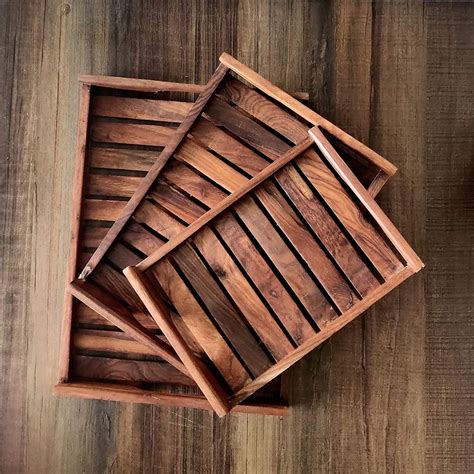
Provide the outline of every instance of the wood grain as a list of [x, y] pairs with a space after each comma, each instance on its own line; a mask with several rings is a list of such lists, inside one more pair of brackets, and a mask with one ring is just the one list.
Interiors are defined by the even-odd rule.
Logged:
[[[1, 96], [0, 159], [1, 312], [0, 457], [5, 472], [191, 472], [201, 473], [282, 472], [473, 472], [470, 409], [471, 403], [470, 350], [473, 288], [472, 221], [472, 38], [474, 11], [470, 2], [288, 2], [162, 2], [159, 9], [137, 0], [132, 9], [124, 2], [0, 1]], [[90, 400], [50, 396], [56, 381], [70, 215], [79, 74], [104, 74], [205, 84], [224, 49], [287, 90], [310, 90], [312, 108], [393, 162], [400, 171], [380, 194], [380, 204], [424, 258], [427, 269], [291, 369], [291, 415], [284, 419], [239, 413], [219, 422], [210, 412], [158, 405], [157, 395], [139, 397], [146, 405], [100, 401], [83, 386], [75, 390]], [[122, 400], [134, 399], [126, 390]]]

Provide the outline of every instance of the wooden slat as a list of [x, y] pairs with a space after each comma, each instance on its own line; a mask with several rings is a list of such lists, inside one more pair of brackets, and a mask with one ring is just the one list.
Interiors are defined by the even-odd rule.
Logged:
[[287, 338], [251, 286], [211, 229], [204, 227], [196, 236], [194, 242], [211, 269], [226, 289], [228, 293], [249, 324], [272, 354], [275, 359], [279, 360], [292, 350], [292, 345]]
[[88, 178], [85, 193], [90, 196], [130, 197], [131, 197], [139, 185], [143, 178], [132, 176], [120, 176], [97, 174], [91, 174]]
[[357, 299], [357, 297], [334, 265], [309, 232], [296, 214], [271, 182], [267, 182], [257, 189], [255, 195], [287, 238], [296, 251], [303, 259], [316, 277], [338, 309], [343, 312], [351, 307]]
[[[89, 111], [91, 89], [89, 85], [81, 84], [75, 155], [74, 168], [74, 176], [69, 245], [69, 251], [66, 272], [66, 285], [75, 278], [78, 268], [79, 237], [82, 208], [81, 204], [84, 184], [87, 139]], [[59, 371], [59, 382], [66, 382], [69, 377], [70, 341], [70, 335], [72, 327], [72, 321], [73, 299], [71, 294], [66, 291], [64, 299], [64, 305], [65, 309], [61, 332]]]
[[174, 237], [185, 229], [185, 226], [157, 206], [147, 200], [144, 200], [137, 209], [134, 215], [134, 220], [140, 223], [145, 223], [154, 230], [167, 239]]
[[148, 255], [163, 245], [164, 241], [160, 239], [146, 229], [134, 220], [131, 220], [121, 235], [121, 239], [123, 240], [146, 255]]
[[118, 122], [114, 122], [95, 119], [91, 125], [91, 140], [103, 143], [112, 143], [130, 145], [141, 145], [161, 147], [165, 147], [176, 131], [175, 128], [166, 126]]
[[107, 259], [116, 266], [122, 269], [126, 267], [132, 265], [136, 265], [142, 259], [119, 241], [116, 241], [109, 251], [107, 255]]
[[195, 122], [191, 132], [193, 138], [200, 144], [214, 151], [244, 171], [251, 175], [255, 175], [268, 165], [267, 161], [224, 131], [216, 126], [211, 122], [202, 117]]
[[152, 187], [148, 195], [151, 198], [160, 205], [174, 215], [178, 217], [183, 221], [189, 224], [193, 222], [207, 212], [205, 208], [200, 206], [192, 201], [182, 194], [165, 183], [160, 182]]
[[265, 215], [251, 198], [244, 198], [233, 208], [245, 225], [292, 289], [319, 327], [323, 327], [338, 315], [296, 258]]
[[108, 231], [108, 227], [101, 227], [89, 225], [88, 223], [83, 223], [81, 227], [81, 243], [83, 247], [90, 248], [96, 248], [100, 243]]
[[238, 223], [229, 212], [215, 222], [214, 227], [238, 260], [246, 272], [254, 282], [256, 286], [275, 312], [279, 319], [295, 342], [299, 344], [314, 334], [312, 327], [305, 319], [305, 317], [288, 292]]
[[170, 162], [163, 171], [161, 178], [166, 181], [178, 187], [204, 204], [209, 207], [214, 207], [228, 195], [209, 182], [193, 170], [184, 164], [179, 162]]
[[168, 296], [184, 322], [220, 373], [224, 374], [226, 381], [232, 390], [236, 390], [237, 387], [241, 387], [250, 380], [246, 371], [215, 327], [209, 319], [170, 263], [164, 260], [161, 264], [154, 269], [154, 274], [158, 279], [163, 289]]
[[[54, 395], [76, 397], [87, 399], [111, 400], [128, 403], [138, 403], [162, 406], [191, 408], [212, 411], [213, 407], [205, 397], [201, 395], [185, 394], [172, 394], [159, 391], [151, 391], [125, 385], [113, 384], [74, 382], [76, 383], [63, 383], [56, 385], [53, 389]], [[285, 416], [289, 414], [289, 408], [286, 402], [273, 401], [269, 402], [265, 401], [246, 401], [232, 408], [232, 413], [260, 414], [264, 415]]]
[[193, 141], [189, 139], [183, 141], [183, 142], [176, 152], [176, 157], [185, 162], [207, 176], [212, 177], [219, 184], [224, 186], [223, 182], [232, 182], [236, 188], [243, 182], [245, 182], [245, 177], [227, 165], [221, 160]]
[[88, 166], [94, 168], [117, 169], [121, 170], [142, 171], [148, 171], [156, 160], [159, 155], [159, 152], [143, 150], [133, 150], [113, 148], [99, 147], [90, 146], [88, 150]]
[[91, 220], [112, 221], [116, 220], [127, 203], [124, 201], [111, 200], [91, 199], [86, 199], [83, 200], [83, 219]]
[[311, 228], [350, 280], [361, 296], [366, 296], [368, 292], [377, 287], [378, 282], [341, 230], [293, 166], [289, 166], [276, 174], [275, 178], [298, 209], [305, 221]]
[[73, 374], [77, 377], [90, 379], [154, 383], [177, 385], [192, 386], [196, 385], [191, 378], [186, 376], [167, 363], [163, 362], [155, 362], [130, 360], [107, 357], [96, 357], [80, 355], [74, 355], [71, 362], [71, 367]]
[[227, 339], [231, 341], [234, 348], [242, 358], [246, 366], [255, 377], [272, 365], [269, 359], [264, 353], [238, 313], [214, 280], [192, 248], [184, 244], [173, 253], [173, 258], [191, 285], [200, 297], [203, 303]]
[[92, 114], [98, 116], [134, 119], [177, 123], [181, 123], [189, 112], [192, 106], [192, 102], [172, 101], [152, 99], [142, 99], [113, 96], [95, 96], [92, 101], [91, 108]]

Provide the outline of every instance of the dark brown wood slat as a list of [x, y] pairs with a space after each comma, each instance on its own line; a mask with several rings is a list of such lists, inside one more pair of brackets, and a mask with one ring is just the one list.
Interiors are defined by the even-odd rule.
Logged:
[[282, 239], [265, 215], [251, 198], [245, 198], [235, 206], [234, 210], [274, 264], [283, 277], [313, 318], [320, 328], [338, 316], [327, 300]]
[[244, 171], [253, 176], [259, 172], [268, 165], [268, 162], [243, 144], [205, 118], [201, 117], [196, 122], [193, 127], [191, 132], [194, 139], [200, 144], [214, 151]]
[[339, 265], [361, 296], [366, 296], [368, 292], [376, 288], [379, 284], [376, 278], [368, 268], [352, 245], [309, 187], [293, 166], [289, 166], [276, 174], [275, 178], [298, 209], [304, 219]]
[[80, 355], [76, 355], [72, 357], [71, 366], [73, 376], [81, 378], [132, 382], [163, 383], [174, 385], [197, 386], [191, 378], [186, 376], [169, 364], [165, 362], [155, 362], [131, 360], [107, 357], [96, 357]]
[[89, 248], [96, 248], [106, 234], [108, 228], [104, 227], [93, 226], [87, 223], [88, 222], [83, 222], [81, 228], [81, 243], [84, 247]]
[[337, 307], [342, 312], [348, 310], [358, 299], [337, 269], [308, 231], [305, 226], [274, 185], [270, 182], [266, 182], [254, 192], [256, 196], [271, 216], [274, 221], [291, 243], [297, 252], [304, 260]]
[[222, 191], [183, 163], [180, 163], [173, 160], [173, 162], [168, 164], [162, 173], [162, 179], [178, 187], [187, 193], [200, 201], [207, 206], [212, 207], [216, 205], [228, 195]]
[[161, 246], [164, 242], [147, 230], [141, 225], [132, 219], [127, 225], [126, 229], [121, 233], [121, 239], [141, 252], [146, 255], [150, 254]]
[[180, 317], [218, 370], [222, 374], [232, 390], [242, 386], [250, 380], [246, 371], [208, 317], [173, 267], [167, 260], [163, 260], [160, 264], [155, 267], [154, 272], [163, 289], [179, 313]]
[[159, 152], [143, 150], [132, 150], [112, 148], [98, 147], [91, 146], [88, 150], [88, 166], [94, 168], [117, 169], [121, 170], [142, 171], [148, 171], [159, 156]]
[[170, 127], [157, 125], [137, 124], [118, 122], [114, 122], [99, 120], [93, 120], [91, 127], [91, 140], [96, 142], [132, 145], [141, 145], [161, 147], [165, 147], [177, 129]]
[[220, 159], [192, 140], [186, 138], [176, 152], [176, 157], [199, 171], [206, 176], [213, 176], [215, 181], [219, 184], [223, 186], [222, 181], [220, 177], [225, 178], [226, 182], [232, 181], [235, 187], [239, 186], [243, 179], [245, 180], [244, 176], [229, 166]]
[[122, 197], [131, 197], [131, 196], [139, 185], [143, 178], [132, 176], [120, 176], [97, 174], [91, 174], [88, 179], [86, 189], [86, 195], [99, 196]]
[[140, 223], [146, 223], [151, 228], [167, 239], [170, 239], [185, 229], [185, 226], [179, 222], [157, 206], [146, 200], [144, 200], [137, 209], [134, 215], [134, 220]]
[[200, 259], [189, 245], [185, 244], [173, 251], [173, 259], [199, 296], [216, 323], [238, 353], [253, 376], [256, 376], [271, 366], [271, 362], [252, 335], [244, 322], [207, 270]]
[[[73, 319], [75, 325], [106, 326], [117, 329], [117, 327], [107, 319], [102, 316], [78, 300], [74, 300]], [[158, 330], [159, 329], [156, 323], [149, 314], [138, 312], [132, 313], [137, 322], [146, 329]]]
[[214, 227], [226, 244], [231, 250], [253, 282], [270, 305], [289, 334], [297, 344], [303, 342], [313, 335], [314, 331], [297, 305], [254, 245], [233, 216], [229, 212], [215, 222]]
[[146, 309], [140, 299], [137, 295], [124, 275], [105, 262], [103, 263], [91, 277], [91, 281], [111, 295], [115, 295], [120, 298], [129, 306], [131, 310], [137, 310], [142, 312], [146, 312]]
[[110, 249], [108, 253], [106, 258], [113, 264], [121, 269], [125, 268], [131, 265], [135, 265], [141, 261], [141, 258], [138, 256], [131, 250], [125, 246], [118, 240]]
[[125, 206], [127, 202], [123, 201], [112, 200], [90, 199], [83, 199], [83, 211], [82, 215], [83, 219], [89, 220], [110, 221], [115, 221], [118, 217]]
[[196, 236], [194, 242], [211, 269], [221, 282], [249, 324], [272, 354], [277, 361], [289, 353], [293, 347], [270, 313], [226, 250], [210, 228], [204, 227]]
[[205, 213], [206, 209], [193, 202], [187, 197], [163, 182], [159, 182], [150, 189], [149, 196], [151, 198], [171, 213], [178, 217], [186, 223], [190, 224]]
[[145, 120], [149, 120], [165, 122], [181, 123], [189, 112], [192, 106], [192, 102], [171, 101], [155, 99], [142, 99], [112, 96], [95, 96], [91, 102], [91, 114], [98, 116]]
[[[235, 135], [268, 157], [274, 160], [290, 148], [290, 146], [246, 115], [236, 109], [229, 104], [218, 97], [214, 97], [209, 103], [204, 112], [207, 117], [217, 125], [221, 125]], [[282, 147], [283, 143], [287, 147]]]
[[404, 266], [388, 246], [372, 224], [363, 216], [361, 211], [356, 205], [344, 189], [341, 184], [314, 150], [310, 150], [298, 158], [295, 162], [334, 213], [340, 220], [364, 253], [370, 260], [382, 277], [386, 280], [395, 273], [401, 270]]

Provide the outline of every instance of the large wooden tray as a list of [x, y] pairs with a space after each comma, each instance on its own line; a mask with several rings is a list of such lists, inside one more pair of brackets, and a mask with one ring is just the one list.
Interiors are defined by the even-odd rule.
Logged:
[[[160, 151], [190, 110], [192, 93], [202, 92], [205, 87], [201, 86], [101, 77], [83, 77], [81, 119], [79, 128], [74, 217], [68, 278], [73, 280], [110, 230], [110, 225], [119, 215], [155, 161], [160, 159]], [[168, 386], [155, 384], [157, 375], [145, 376], [146, 369], [165, 367], [168, 375], [174, 367], [185, 370], [182, 364], [162, 338], [156, 338], [158, 328], [119, 270], [136, 262], [153, 249], [153, 238], [149, 238], [145, 223], [133, 218], [118, 240], [109, 246], [107, 255], [85, 280], [76, 281], [71, 290], [83, 303], [67, 294], [61, 361], [61, 385], [56, 388], [56, 392], [101, 398], [100, 390], [104, 391], [103, 398], [129, 399], [131, 390], [140, 390], [132, 395], [160, 404], [164, 397], [148, 397], [155, 390], [168, 390]], [[189, 186], [195, 178], [198, 185], [201, 173], [179, 158], [170, 161], [160, 177], [162, 205], [167, 206], [169, 193], [180, 198], [179, 204], [188, 207], [188, 220], [197, 207]], [[333, 142], [373, 195], [396, 169], [377, 155], [351, 148], [334, 138]], [[270, 404], [260, 403], [262, 413], [274, 412], [278, 404], [284, 412], [284, 404], [277, 398], [279, 383], [271, 387], [271, 394], [261, 393], [260, 399], [269, 400]], [[175, 398], [181, 404], [202, 406], [206, 402], [200, 394], [198, 398]], [[109, 380], [113, 382], [136, 383], [137, 387], [127, 387], [126, 393], [117, 385], [107, 387], [95, 385]], [[248, 170], [247, 177], [259, 169], [262, 159], [258, 156]], [[174, 215], [170, 207], [157, 207], [165, 216]], [[207, 124], [220, 137], [225, 135], [223, 129]], [[151, 356], [157, 359], [159, 366], [148, 363]], [[174, 384], [180, 389], [189, 386], [189, 384]], [[174, 378], [179, 380], [178, 371], [174, 371]], [[119, 362], [125, 357], [133, 362]], [[167, 359], [168, 364], [163, 361], [163, 350]], [[126, 333], [110, 330], [119, 328]], [[206, 206], [213, 207], [208, 199]]]
[[[202, 107], [186, 117], [191, 121], [169, 156], [182, 157], [204, 174], [180, 184], [189, 193], [187, 206], [178, 205], [175, 199], [164, 202], [154, 183], [142, 187], [136, 209], [121, 219], [128, 219], [155, 200], [169, 211], [145, 220], [150, 231], [147, 238], [156, 249], [140, 263], [125, 269], [126, 276], [217, 413], [222, 416], [306, 354], [423, 266], [421, 261], [353, 173], [327, 138], [328, 124], [315, 119], [301, 104], [225, 53]], [[223, 127], [230, 135], [220, 140], [218, 150], [212, 148], [216, 142], [201, 134], [202, 122]], [[214, 157], [204, 147], [211, 148], [229, 161], [211, 166]], [[252, 90], [239, 79], [227, 75], [228, 68], [256, 88]], [[298, 118], [313, 119], [315, 127], [311, 128]], [[231, 154], [239, 144], [239, 155]], [[138, 245], [138, 241], [130, 239], [130, 245]]]
[[[131, 132], [133, 127], [147, 125], [132, 119], [133, 109], [138, 107], [151, 109], [148, 117], [173, 131], [183, 119], [192, 105], [195, 94], [201, 93], [205, 86], [102, 76], [82, 76], [81, 81], [81, 106], [74, 186], [74, 202], [67, 284], [77, 276], [158, 156], [160, 148], [148, 145], [151, 127], [144, 127], [127, 144], [116, 138], [112, 132], [99, 142], [94, 139], [108, 127]], [[67, 291], [65, 301], [60, 363], [60, 379], [53, 392], [58, 395], [179, 407], [188, 407], [213, 410], [193, 380], [159, 357], [152, 348], [134, 339]], [[107, 275], [101, 296], [107, 295], [115, 299], [111, 307], [132, 308], [137, 322], [153, 336], [164, 338], [154, 320], [137, 309], [139, 302], [112, 258], [110, 262], [102, 264], [101, 275]], [[272, 386], [265, 387], [248, 403], [236, 408], [240, 412], [282, 416], [289, 412], [285, 385], [280, 377]]]

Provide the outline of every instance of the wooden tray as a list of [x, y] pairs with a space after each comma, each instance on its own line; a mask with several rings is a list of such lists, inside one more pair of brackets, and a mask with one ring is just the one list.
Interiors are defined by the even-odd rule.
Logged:
[[[167, 210], [143, 220], [156, 249], [139, 264], [125, 269], [126, 276], [200, 388], [218, 414], [223, 415], [306, 354], [423, 266], [420, 260], [353, 173], [327, 138], [329, 125], [295, 100], [225, 53], [198, 107], [194, 107], [183, 123], [188, 123], [168, 155], [182, 159], [203, 173], [179, 184], [188, 193], [186, 206], [176, 199], [165, 200], [155, 181], [140, 186], [135, 210], [122, 215], [117, 222], [124, 222], [154, 201]], [[222, 127], [231, 134], [220, 140], [202, 133], [203, 122]], [[228, 68], [257, 89], [251, 89], [240, 80], [227, 74]], [[217, 162], [205, 147], [218, 153], [229, 162]], [[332, 128], [330, 132], [347, 144], [348, 138]], [[88, 273], [100, 259], [92, 258], [86, 268]], [[304, 118], [316, 125], [311, 129], [297, 118]], [[138, 240], [130, 239], [129, 244], [139, 246]]]
[[[191, 93], [202, 92], [203, 86], [187, 85], [103, 77], [83, 77], [81, 117], [78, 140], [78, 159], [71, 253], [68, 278], [73, 279], [106, 234], [112, 221], [116, 219], [154, 161], [159, 151], [170, 135], [165, 128], [173, 133], [190, 108]], [[142, 251], [154, 240], [150, 238], [143, 240], [143, 225], [133, 221], [87, 280], [76, 282], [72, 290], [85, 304], [81, 304], [69, 294], [67, 298], [61, 360], [61, 380], [63, 384], [57, 391], [84, 395], [86, 390], [83, 384], [84, 372], [77, 369], [97, 365], [104, 371], [109, 365], [102, 359], [82, 361], [82, 365], [75, 362], [75, 356], [94, 351], [90, 345], [85, 349], [73, 344], [78, 333], [77, 341], [97, 341], [96, 334], [86, 330], [98, 330], [90, 321], [95, 320], [97, 326], [113, 327], [99, 313], [141, 344], [140, 358], [150, 357], [150, 352], [161, 360], [165, 348], [168, 362], [183, 370], [183, 366], [167, 345], [160, 344], [154, 333], [157, 324], [146, 315], [145, 308], [120, 272], [125, 266], [138, 262], [143, 255]], [[336, 145], [350, 165], [374, 194], [396, 168], [373, 153], [365, 157], [362, 153], [351, 149], [334, 139]], [[175, 159], [170, 162], [160, 178], [160, 184], [180, 195], [184, 192], [180, 187], [184, 178], [197, 175], [190, 167]], [[119, 378], [116, 370], [109, 369], [115, 379], [132, 382], [136, 377], [123, 371]], [[121, 357], [122, 351], [115, 342], [112, 352], [100, 353], [112, 359]], [[187, 193], [181, 201], [186, 207], [189, 201], [190, 216], [196, 207]], [[118, 334], [103, 330], [98, 345], [108, 344], [107, 337]], [[278, 402], [274, 386], [271, 411]], [[90, 386], [90, 396], [97, 397], [98, 389]], [[140, 380], [141, 397], [144, 386], [149, 387], [149, 382]], [[136, 240], [135, 247], [125, 240], [131, 235]], [[116, 390], [113, 399], [123, 399], [124, 395]], [[100, 372], [93, 382], [103, 381], [104, 374]], [[111, 398], [114, 387], [108, 388], [105, 397]], [[217, 138], [226, 134], [219, 128]], [[70, 359], [71, 340], [74, 355]], [[143, 368], [151, 364], [133, 364]], [[268, 407], [261, 406], [262, 412], [268, 412]], [[82, 221], [80, 237], [77, 232]], [[71, 384], [80, 380], [81, 386]], [[155, 91], [166, 91], [157, 96]], [[203, 406], [201, 397], [197, 405]], [[106, 373], [106, 380], [113, 376]]]
[[[128, 120], [135, 107], [150, 108], [151, 117], [174, 130], [190, 109], [195, 94], [202, 92], [204, 86], [101, 76], [83, 76], [81, 80], [81, 106], [74, 186], [74, 205], [67, 284], [79, 273], [155, 160], [156, 148], [139, 144], [142, 140], [146, 143], [149, 127], [143, 127], [143, 139], [139, 133], [132, 144], [108, 143], [113, 137], [113, 132], [101, 144], [92, 139], [108, 127], [116, 124], [117, 129], [147, 123]], [[95, 399], [198, 408], [208, 410], [212, 408], [193, 380], [156, 355], [153, 349], [129, 336], [89, 307], [75, 298], [67, 290], [65, 304], [60, 366], [60, 383], [54, 387], [54, 394]], [[236, 411], [281, 416], [289, 413], [285, 385], [280, 377], [273, 385], [260, 391], [247, 404], [237, 407]], [[114, 297], [113, 307], [132, 308], [137, 299], [125, 278], [113, 263], [103, 264], [101, 271], [108, 276], [101, 294]], [[154, 320], [141, 312], [135, 310], [134, 315], [141, 326], [154, 336], [163, 337]], [[89, 124], [90, 137], [86, 146], [86, 132]]]

